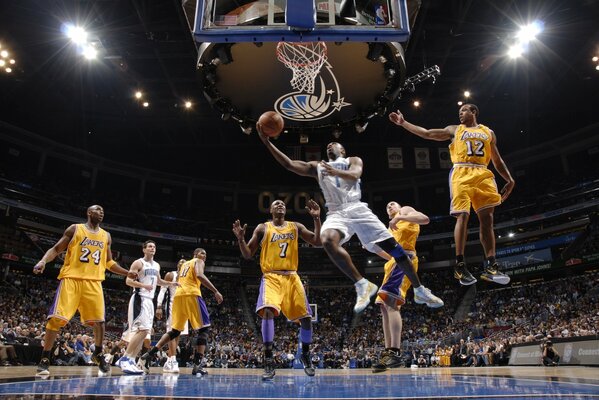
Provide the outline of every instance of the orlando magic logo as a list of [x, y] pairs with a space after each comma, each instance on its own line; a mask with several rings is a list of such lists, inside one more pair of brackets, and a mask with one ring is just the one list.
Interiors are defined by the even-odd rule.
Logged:
[[349, 105], [341, 95], [339, 84], [332, 70], [333, 68], [327, 60], [327, 48], [325, 42], [292, 43], [280, 42], [277, 47], [278, 60], [282, 62], [286, 67], [292, 70], [293, 74], [290, 84], [296, 91], [288, 93], [278, 98], [275, 103], [274, 109], [286, 118], [297, 121], [312, 121], [325, 118], [344, 107]]

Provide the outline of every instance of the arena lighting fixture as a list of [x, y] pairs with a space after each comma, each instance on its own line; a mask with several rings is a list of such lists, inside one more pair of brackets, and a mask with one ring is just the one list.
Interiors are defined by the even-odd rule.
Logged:
[[186, 109], [190, 109], [192, 106], [192, 102], [190, 101], [185, 101], [184, 105]]
[[94, 46], [89, 44], [83, 48], [82, 54], [86, 59], [91, 60], [95, 59], [97, 56], [98, 52], [94, 47]]
[[355, 123], [355, 129], [357, 133], [364, 133], [368, 125], [368, 120], [362, 119], [358, 119]]
[[592, 61], [595, 62], [599, 61], [599, 57], [595, 56], [593, 58], [592, 56]]
[[595, 68], [595, 69], [599, 71], [599, 66], [598, 64]]
[[465, 92], [464, 90], [464, 97], [469, 98], [471, 94], [470, 91], [466, 90]]
[[463, 102], [462, 101], [458, 101], [457, 104], [458, 106], [462, 106], [463, 104]]
[[517, 37], [520, 43], [527, 43], [531, 41], [535, 40], [537, 35], [542, 32], [544, 26], [543, 22], [539, 20], [535, 20], [529, 24], [520, 28], [520, 30], [517, 35]]
[[1, 52], [0, 50], [0, 56], [3, 58], [7, 58], [9, 54], [8, 53], [6, 50], [2, 50]]
[[143, 95], [141, 91], [136, 91], [135, 94], [135, 98], [137, 99], [141, 99]]
[[413, 102], [414, 107], [418, 108], [419, 106], [420, 108], [420, 102], [417, 100]]
[[78, 45], [82, 45], [86, 43], [88, 35], [84, 28], [70, 24], [65, 24], [64, 27], [65, 34], [70, 38], [72, 42]]
[[11, 73], [12, 71], [13, 70], [9, 67], [4, 70], [8, 73]]
[[241, 120], [239, 123], [240, 124], [240, 128], [243, 133], [247, 135], [249, 135], [251, 134], [253, 129], [252, 124], [248, 121]]
[[518, 43], [511, 46], [510, 47], [507, 54], [510, 58], [514, 59], [519, 57], [523, 54], [524, 50], [524, 45], [523, 47], [522, 43]]
[[148, 106], [149, 108], [149, 102], [145, 101], [147, 102], [144, 102], [142, 103], [143, 107], [147, 108]]
[[516, 235], [512, 232], [509, 232], [508, 235], [508, 237], [512, 238], [513, 237]]
[[0, 59], [0, 67], [4, 67], [6, 63], [3, 59]]

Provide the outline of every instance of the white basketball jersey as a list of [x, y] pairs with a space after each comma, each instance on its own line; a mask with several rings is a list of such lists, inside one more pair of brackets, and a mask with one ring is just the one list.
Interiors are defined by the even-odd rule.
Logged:
[[[167, 289], [169, 292], [169, 305], [172, 305], [173, 301], [175, 296], [176, 286], [168, 286]], [[177, 271], [173, 271], [172, 274], [173, 274], [173, 278], [172, 282], [176, 282], [178, 277], [178, 275]]]
[[148, 290], [144, 288], [137, 288], [140, 295], [148, 298], [153, 299], [155, 292], [160, 271], [160, 267], [158, 263], [154, 261], [148, 262], [142, 258], [138, 259], [142, 262], [142, 268], [138, 275], [138, 281], [144, 284], [148, 284], [152, 285], [152, 290]]
[[[361, 192], [360, 179], [356, 180], [346, 180], [340, 177], [322, 174], [324, 168], [318, 165], [317, 169], [319, 185], [326, 201], [326, 208], [331, 209], [338, 208], [346, 204], [360, 201], [361, 197]], [[349, 159], [340, 157], [333, 161], [326, 162], [335, 169], [345, 170], [349, 170]]]

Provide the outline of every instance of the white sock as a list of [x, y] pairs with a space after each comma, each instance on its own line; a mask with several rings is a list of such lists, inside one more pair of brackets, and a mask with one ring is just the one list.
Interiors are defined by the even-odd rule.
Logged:
[[367, 284], [369, 282], [364, 278], [363, 278], [359, 280], [355, 283], [355, 286], [362, 286]]

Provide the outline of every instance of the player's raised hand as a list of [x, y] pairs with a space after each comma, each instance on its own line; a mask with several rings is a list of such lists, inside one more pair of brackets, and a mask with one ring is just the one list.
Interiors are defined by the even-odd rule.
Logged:
[[307, 203], [305, 208], [307, 209], [309, 213], [313, 218], [320, 217], [321, 210], [317, 202], [316, 202], [312, 199], [310, 199]]
[[266, 136], [263, 132], [260, 122], [257, 122], [256, 125], [256, 130], [261, 141], [264, 143], [268, 142], [269, 140], [268, 136]]
[[242, 226], [239, 220], [236, 220], [233, 224], [232, 230], [238, 241], [240, 241], [244, 239], [246, 230], [247, 228], [247, 223]]
[[405, 121], [403, 115], [400, 110], [396, 110], [398, 111], [392, 112], [389, 115], [389, 120], [395, 124], [398, 125], [402, 125]]
[[44, 272], [46, 262], [40, 260], [34, 267], [33, 269], [33, 273], [36, 274], [40, 274]]
[[336, 169], [326, 162], [327, 161], [322, 160], [319, 164], [323, 169], [321, 173], [325, 176], [329, 175], [334, 176], [338, 175], [340, 170]]

